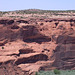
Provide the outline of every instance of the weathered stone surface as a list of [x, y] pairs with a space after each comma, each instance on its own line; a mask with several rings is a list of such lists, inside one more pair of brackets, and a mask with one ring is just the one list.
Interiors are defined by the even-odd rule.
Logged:
[[[0, 72], [4, 73], [7, 75], [17, 75], [17, 74], [18, 73], [18, 75], [23, 75], [32, 74], [36, 71], [43, 70], [49, 70], [57, 68], [60, 69], [75, 69], [75, 36], [75, 18], [71, 19], [72, 18], [54, 18], [50, 19], [38, 18], [30, 18], [28, 19], [0, 19], [0, 66], [2, 66], [6, 68], [6, 69], [0, 67]], [[11, 73], [8, 71], [10, 69], [12, 71]], [[4, 70], [7, 70], [6, 74], [4, 71]], [[16, 71], [12, 70], [15, 69]], [[16, 72], [19, 71], [21, 71], [20, 72]], [[8, 65], [8, 69], [7, 67]]]
[[8, 41], [9, 40], [2, 40], [4, 41], [0, 41], [0, 46], [4, 46]]
[[10, 50], [1, 49], [0, 52], [0, 56], [7, 56], [18, 55], [19, 53], [19, 51], [17, 49], [16, 51]]
[[24, 20], [18, 20], [17, 22], [21, 23], [25, 23], [29, 24], [28, 21]]
[[23, 54], [19, 56], [21, 57], [17, 58], [16, 62], [15, 60], [15, 64], [17, 64], [17, 65], [22, 63], [26, 64], [24, 63], [34, 63], [38, 61], [44, 61], [42, 60], [47, 61], [48, 60], [48, 56], [44, 54], [36, 53], [32, 53], [28, 54]]
[[14, 20], [5, 19], [1, 19], [3, 20], [0, 20], [0, 24], [6, 24], [4, 25], [8, 24], [9, 25], [14, 23]]
[[34, 49], [27, 48], [25, 49], [21, 49], [19, 50], [20, 54], [25, 54], [29, 53], [33, 53], [36, 52], [32, 50]]
[[29, 74], [31, 74], [39, 71], [41, 66], [43, 65], [39, 64], [41, 65], [37, 64], [21, 64], [17, 66], [19, 67], [24, 71], [29, 72]]
[[64, 41], [60, 43], [63, 43], [59, 45], [58, 45], [54, 51], [55, 60], [56, 61], [52, 64], [58, 68], [65, 69], [72, 69], [73, 68], [75, 64], [74, 65], [75, 59], [75, 37], [68, 36], [65, 40], [65, 38], [61, 39]]
[[0, 63], [5, 63], [9, 61], [12, 61], [16, 59], [14, 56], [0, 56]]

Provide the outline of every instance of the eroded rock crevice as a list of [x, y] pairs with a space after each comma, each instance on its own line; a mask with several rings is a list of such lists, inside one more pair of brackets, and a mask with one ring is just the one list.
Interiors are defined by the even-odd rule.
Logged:
[[48, 60], [48, 56], [43, 54], [37, 54], [33, 56], [32, 54], [30, 57], [26, 57], [18, 58], [17, 62], [16, 60], [15, 63], [15, 64], [19, 65], [20, 64], [33, 63], [37, 62], [38, 61], [47, 61]]

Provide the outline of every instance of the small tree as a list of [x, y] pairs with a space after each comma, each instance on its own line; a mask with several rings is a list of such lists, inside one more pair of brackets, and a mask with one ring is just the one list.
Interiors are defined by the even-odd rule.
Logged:
[[1, 48], [4, 49], [4, 47]]
[[35, 75], [38, 75], [38, 72], [36, 72]]
[[54, 73], [56, 74], [60, 74], [60, 71], [58, 69], [54, 69]]

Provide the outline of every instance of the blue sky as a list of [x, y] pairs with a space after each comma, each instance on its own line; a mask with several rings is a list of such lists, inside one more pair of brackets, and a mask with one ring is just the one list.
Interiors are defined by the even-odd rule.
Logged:
[[0, 11], [10, 11], [17, 10], [30, 9], [35, 9], [33, 8], [37, 9], [50, 10], [75, 10], [75, 0], [0, 0]]

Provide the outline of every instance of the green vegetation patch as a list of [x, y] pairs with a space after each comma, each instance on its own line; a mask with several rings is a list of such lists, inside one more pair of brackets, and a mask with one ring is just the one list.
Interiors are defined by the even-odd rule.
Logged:
[[46, 71], [40, 71], [37, 73], [34, 74], [36, 75], [75, 75], [75, 70], [60, 70], [54, 69], [56, 70]]

